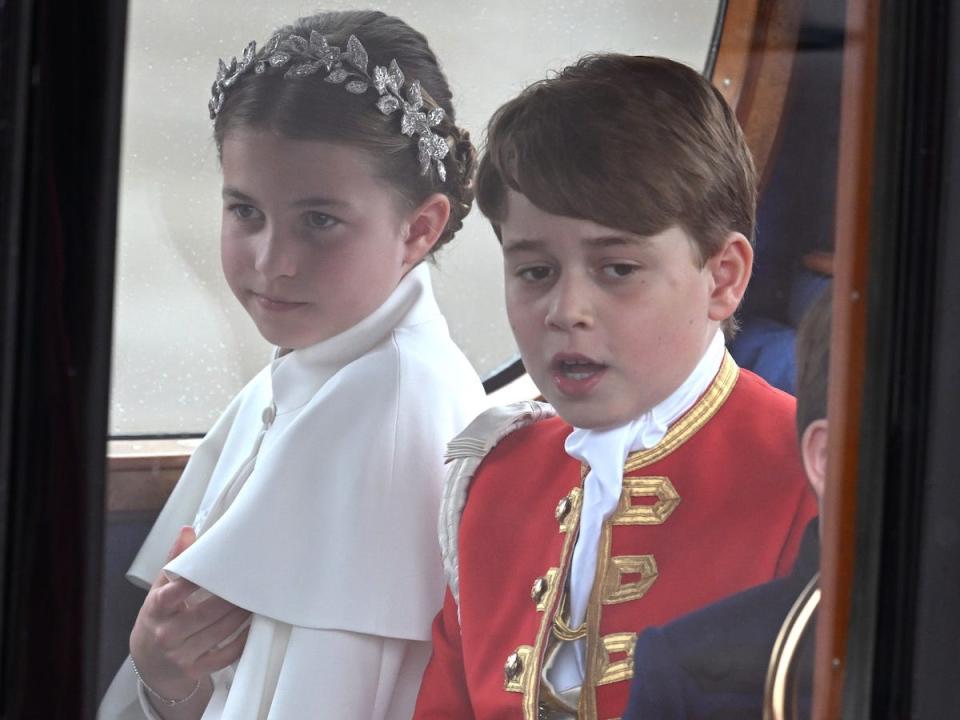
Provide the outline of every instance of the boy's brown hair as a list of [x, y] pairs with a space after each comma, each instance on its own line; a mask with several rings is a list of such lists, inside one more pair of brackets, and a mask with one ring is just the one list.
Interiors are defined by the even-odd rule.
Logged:
[[798, 328], [795, 351], [797, 371], [796, 383], [797, 395], [796, 419], [798, 436], [802, 438], [804, 432], [811, 423], [827, 417], [827, 391], [829, 370], [832, 305], [832, 288], [827, 286], [805, 314]]
[[679, 224], [694, 238], [702, 263], [716, 252], [731, 231], [740, 232], [753, 243], [756, 196], [756, 173], [738, 121], [718, 91], [696, 71], [676, 62], [656, 57], [603, 54], [589, 56], [528, 88], [500, 108], [489, 122], [486, 148], [478, 168], [477, 203], [497, 231], [505, 218], [507, 189], [519, 192], [541, 209], [552, 214], [580, 218], [648, 237]]

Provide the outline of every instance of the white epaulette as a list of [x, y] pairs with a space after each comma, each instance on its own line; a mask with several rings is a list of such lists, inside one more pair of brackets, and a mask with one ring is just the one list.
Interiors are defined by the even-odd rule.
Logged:
[[557, 414], [551, 405], [531, 400], [518, 402], [490, 409], [482, 413], [463, 431], [448, 444], [444, 460], [448, 465], [442, 496], [438, 529], [445, 576], [453, 597], [459, 607], [458, 534], [461, 517], [474, 474], [484, 458], [504, 437], [517, 430]]

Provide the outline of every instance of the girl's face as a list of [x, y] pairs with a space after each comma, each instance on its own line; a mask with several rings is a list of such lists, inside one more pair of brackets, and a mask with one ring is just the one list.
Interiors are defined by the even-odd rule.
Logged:
[[302, 348], [334, 336], [362, 320], [386, 300], [405, 274], [423, 255], [406, 242], [410, 229], [395, 192], [376, 176], [372, 160], [366, 151], [344, 144], [286, 139], [270, 132], [243, 130], [228, 132], [222, 144], [223, 208], [221, 239], [221, 263], [230, 288], [269, 342], [289, 349]]

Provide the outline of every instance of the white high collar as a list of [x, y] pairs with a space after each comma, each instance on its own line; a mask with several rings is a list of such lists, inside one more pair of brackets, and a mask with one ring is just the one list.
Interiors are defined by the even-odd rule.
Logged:
[[291, 351], [281, 348], [276, 349], [270, 371], [274, 402], [278, 415], [303, 406], [340, 369], [368, 352], [396, 329], [410, 326], [442, 317], [433, 295], [429, 268], [424, 262], [408, 272], [384, 303], [362, 320], [338, 334], [308, 347]]
[[[598, 548], [602, 525], [618, 506], [622, 488], [623, 466], [630, 452], [654, 447], [664, 436], [670, 425], [686, 413], [706, 390], [718, 372], [725, 353], [723, 332], [718, 329], [700, 360], [687, 378], [664, 400], [637, 418], [616, 427], [603, 429], [575, 428], [565, 441], [565, 452], [590, 467], [584, 482], [579, 535], [574, 549], [569, 582], [569, 607], [571, 624], [575, 627], [583, 623], [596, 572]], [[576, 665], [569, 650], [560, 654], [554, 667], [553, 682], [561, 690], [579, 685], [583, 677], [583, 653], [577, 642]]]

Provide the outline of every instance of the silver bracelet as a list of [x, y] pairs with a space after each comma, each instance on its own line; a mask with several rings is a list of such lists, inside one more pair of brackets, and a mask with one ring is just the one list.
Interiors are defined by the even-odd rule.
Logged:
[[151, 695], [162, 703], [165, 707], [174, 707], [187, 702], [195, 696], [199, 689], [201, 682], [197, 680], [193, 689], [185, 697], [178, 699], [170, 699], [160, 694], [147, 684], [136, 665], [131, 654], [130, 659], [130, 663], [140, 685]]

